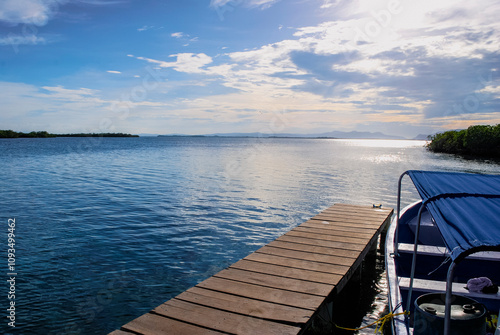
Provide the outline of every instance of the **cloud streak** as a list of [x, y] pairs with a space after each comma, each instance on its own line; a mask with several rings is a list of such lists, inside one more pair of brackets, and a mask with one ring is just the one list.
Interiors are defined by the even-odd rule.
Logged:
[[15, 46], [20, 45], [32, 45], [47, 44], [47, 40], [45, 37], [34, 35], [29, 35], [25, 36], [13, 34], [10, 34], [6, 36], [8, 37], [0, 37], [0, 45], [11, 45]]
[[211, 0], [210, 5], [211, 7], [216, 8], [220, 8], [226, 6], [235, 7], [239, 6], [243, 6], [253, 8], [257, 7], [258, 8], [264, 9], [268, 8], [274, 4], [275, 3], [281, 1], [279, 0]]
[[143, 60], [157, 65], [162, 68], [172, 68], [177, 71], [191, 74], [198, 73], [206, 73], [206, 70], [202, 68], [208, 64], [212, 63], [212, 58], [209, 56], [203, 53], [196, 54], [192, 53], [181, 53], [168, 56], [176, 59], [176, 61], [171, 62], [158, 60], [142, 57], [137, 57], [137, 59]]

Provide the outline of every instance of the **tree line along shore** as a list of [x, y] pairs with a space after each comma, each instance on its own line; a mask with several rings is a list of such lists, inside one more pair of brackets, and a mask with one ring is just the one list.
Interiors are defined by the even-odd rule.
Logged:
[[0, 130], [0, 138], [42, 138], [65, 137], [140, 137], [136, 135], [121, 133], [86, 133], [64, 134], [52, 134], [45, 131], [34, 131], [27, 133], [20, 132], [16, 132], [11, 130]]
[[465, 155], [485, 157], [500, 158], [500, 123], [494, 126], [490, 125], [475, 125], [462, 130], [448, 131], [430, 136], [430, 141], [427, 145], [428, 149], [433, 152], [447, 153]]

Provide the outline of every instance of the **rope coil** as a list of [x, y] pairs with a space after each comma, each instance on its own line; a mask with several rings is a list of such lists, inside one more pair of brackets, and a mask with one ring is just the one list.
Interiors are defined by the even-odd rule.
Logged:
[[405, 311], [401, 313], [395, 313], [391, 312], [379, 319], [366, 326], [358, 328], [348, 328], [339, 326], [334, 323], [333, 324], [336, 328], [344, 330], [353, 331], [357, 331], [365, 329], [374, 325], [377, 324], [376, 328], [375, 329], [375, 334], [379, 333], [383, 334], [383, 329], [387, 321], [391, 319], [396, 316], [403, 315], [409, 315], [410, 313], [409, 311]]

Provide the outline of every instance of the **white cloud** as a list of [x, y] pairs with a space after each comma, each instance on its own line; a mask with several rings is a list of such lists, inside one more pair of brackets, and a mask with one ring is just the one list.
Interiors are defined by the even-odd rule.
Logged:
[[121, 72], [119, 71], [110, 70], [106, 71], [106, 72], [114, 74], [121, 74]]
[[50, 86], [44, 86], [40, 88], [48, 92], [46, 94], [50, 95], [50, 97], [57, 100], [72, 101], [80, 101], [83, 99], [85, 100], [94, 99], [98, 92], [97, 90], [90, 89], [86, 88], [74, 89], [67, 89], [61, 86], [52, 87]]
[[153, 26], [149, 26], [145, 25], [141, 27], [136, 30], [140, 32], [148, 30], [153, 28]]
[[174, 32], [176, 33], [172, 33], [171, 36], [175, 38], [181, 38], [185, 36], [184, 33], [180, 32]]
[[271, 7], [274, 3], [281, 1], [279, 0], [247, 0], [248, 6], [253, 7], [258, 7], [264, 9]]
[[179, 72], [192, 73], [206, 73], [206, 70], [202, 69], [205, 66], [212, 63], [212, 58], [204, 53], [195, 54], [191, 53], [180, 53], [178, 54], [171, 55], [168, 57], [176, 57], [176, 61], [172, 62], [169, 62], [142, 57], [137, 57], [137, 59], [143, 60], [147, 61], [151, 63], [158, 64], [162, 68], [172, 68]]
[[53, 15], [58, 6], [68, 1], [65, 0], [3, 0], [0, 4], [0, 20], [14, 25], [21, 23], [22, 24], [30, 24], [38, 26], [42, 26], [46, 24]]
[[328, 0], [324, 0], [323, 4], [320, 7], [320, 8], [325, 9], [329, 8], [335, 5], [330, 1]]
[[11, 25], [24, 24], [39, 26], [45, 26], [55, 15], [60, 7], [68, 3], [73, 2], [75, 3], [99, 6], [112, 5], [123, 3], [123, 0], [2, 0], [0, 3], [0, 22], [4, 22]]
[[[125, 3], [128, 1], [126, 0], [73, 0], [81, 3], [83, 3], [93, 5], [100, 5], [98, 6], [107, 5], [112, 5]], [[59, 1], [61, 0], [56, 0]]]
[[47, 42], [46, 38], [44, 37], [33, 35], [22, 36], [20, 35], [11, 34], [6, 37], [1, 37], [0, 40], [0, 45], [11, 45], [15, 47], [19, 45], [31, 45], [46, 44]]
[[269, 8], [275, 3], [281, 0], [211, 0], [210, 7], [215, 8], [229, 7], [233, 8], [241, 6], [253, 8], [251, 7], [257, 7], [263, 9]]
[[215, 7], [221, 7], [234, 0], [211, 0], [210, 6]]

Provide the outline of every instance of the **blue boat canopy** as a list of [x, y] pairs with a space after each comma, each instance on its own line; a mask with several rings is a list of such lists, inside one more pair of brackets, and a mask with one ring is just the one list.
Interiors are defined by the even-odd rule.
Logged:
[[500, 251], [500, 175], [488, 175], [450, 172], [436, 172], [411, 170], [406, 172], [415, 185], [424, 203], [434, 219], [450, 252], [450, 256], [454, 260], [461, 259], [472, 253], [480, 251]]

